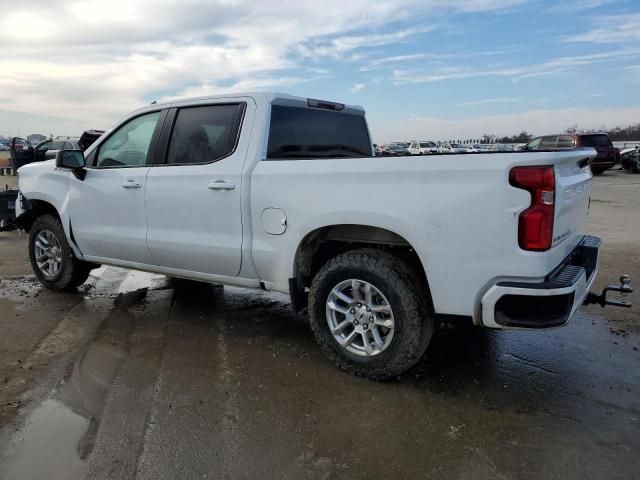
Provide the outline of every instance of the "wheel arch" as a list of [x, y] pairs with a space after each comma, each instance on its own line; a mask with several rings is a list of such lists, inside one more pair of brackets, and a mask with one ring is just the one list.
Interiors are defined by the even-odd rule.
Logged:
[[421, 281], [430, 301], [429, 284], [426, 270], [420, 257], [414, 247], [402, 235], [382, 227], [363, 224], [336, 224], [319, 227], [306, 234], [299, 243], [295, 255], [293, 265], [293, 272], [289, 287], [293, 308], [297, 311], [304, 310], [307, 306], [307, 290], [314, 276], [327, 261], [342, 253], [363, 248], [371, 248], [383, 250], [400, 258], [413, 270]]
[[23, 204], [24, 212], [19, 219], [19, 227], [29, 233], [35, 220], [40, 216], [48, 214], [54, 216], [59, 219], [61, 223], [68, 242], [71, 248], [78, 259], [83, 259], [83, 255], [75, 241], [70, 221], [69, 219], [60, 214], [58, 208], [47, 200], [30, 198], [30, 199], [23, 198]]
[[47, 214], [53, 215], [54, 216], [61, 220], [61, 216], [55, 206], [46, 200], [34, 199], [29, 199], [23, 198], [23, 214], [18, 219], [20, 228], [28, 232], [29, 232], [35, 220], [40, 216]]

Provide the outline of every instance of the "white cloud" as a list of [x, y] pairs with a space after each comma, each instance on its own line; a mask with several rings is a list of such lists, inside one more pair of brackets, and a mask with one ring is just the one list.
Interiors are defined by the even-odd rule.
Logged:
[[406, 29], [390, 33], [361, 35], [357, 36], [345, 36], [339, 37], [330, 41], [329, 49], [339, 54], [360, 48], [386, 45], [401, 42], [412, 36], [422, 33], [426, 33], [435, 29], [435, 25], [418, 29], [414, 28]]
[[520, 101], [516, 98], [510, 98], [507, 97], [503, 98], [492, 98], [458, 103], [457, 106], [478, 106], [490, 104], [501, 103], [511, 103]]
[[[80, 126], [108, 126], [118, 117], [152, 99], [201, 92], [213, 92], [238, 88], [268, 88], [288, 86], [327, 74], [319, 62], [318, 71], [306, 70], [310, 63], [322, 61], [323, 56], [362, 55], [363, 50], [406, 41], [434, 29], [436, 17], [450, 11], [476, 12], [509, 9], [525, 0], [454, 0], [445, 5], [438, 0], [304, 0], [280, 0], [163, 0], [64, 0], [53, 3], [47, 0], [8, 4], [0, 17], [3, 51], [0, 61], [0, 102], [6, 110], [53, 116], [74, 121]], [[430, 19], [430, 23], [408, 28], [401, 26], [417, 17]]]
[[354, 83], [350, 90], [352, 93], [356, 93], [359, 92], [364, 89], [366, 85], [362, 83]]
[[494, 10], [505, 10], [522, 4], [526, 2], [526, 0], [458, 0], [456, 1], [448, 2], [449, 5], [455, 5], [455, 7], [462, 11], [469, 12], [478, 12]]
[[567, 37], [567, 41], [572, 42], [584, 42], [600, 44], [636, 42], [640, 41], [640, 13], [631, 13], [633, 14], [612, 15], [601, 17], [597, 20], [598, 27], [585, 33]]
[[412, 62], [418, 60], [423, 60], [431, 57], [430, 55], [425, 53], [417, 53], [415, 54], [396, 55], [394, 56], [384, 57], [371, 60], [365, 66], [361, 67], [360, 71], [369, 71], [380, 67], [398, 63]]
[[[304, 0], [285, 0], [277, 2], [262, 0], [167, 0], [159, 3], [155, 0], [81, 0], [53, 3], [43, 0], [30, 0], [4, 9], [0, 21], [4, 49], [0, 61], [0, 105], [6, 110], [67, 119], [81, 126], [106, 127], [126, 113], [153, 99], [227, 90], [283, 87], [327, 75], [321, 64], [316, 71], [303, 69], [299, 48], [311, 49], [324, 45], [343, 51], [401, 40], [414, 33], [410, 31], [375, 33], [390, 22], [404, 18], [407, 11], [421, 11], [433, 5], [416, 0], [382, 0], [372, 3], [367, 0]], [[2, 124], [12, 123], [8, 113], [2, 113]]]
[[[442, 54], [443, 53], [419, 53], [399, 55], [378, 58], [370, 60], [366, 65], [361, 68], [361, 71], [369, 71], [377, 68], [400, 63], [404, 63], [419, 64], [431, 61], [454, 60], [482, 57], [487, 57], [505, 54], [512, 54], [518, 49], [514, 47], [483, 51], [476, 51], [462, 52]], [[422, 60], [425, 62], [418, 62]]]
[[573, 13], [578, 11], [582, 12], [586, 10], [597, 8], [607, 4], [615, 3], [616, 0], [572, 0], [574, 1], [560, 2], [554, 5], [547, 10], [548, 12], [562, 14]]
[[596, 128], [622, 126], [637, 123], [640, 118], [640, 107], [620, 107], [622, 108], [595, 109], [583, 108], [541, 109], [505, 114], [458, 119], [449, 119], [421, 116], [413, 116], [394, 121], [369, 116], [369, 124], [373, 132], [374, 141], [382, 143], [399, 139], [421, 138], [426, 139], [477, 138], [486, 133], [501, 135], [514, 134], [524, 130], [536, 135], [550, 134], [562, 131], [578, 122], [579, 128]]
[[158, 101], [167, 101], [173, 99], [199, 97], [215, 95], [231, 92], [247, 92], [258, 91], [266, 89], [276, 89], [311, 80], [308, 78], [304, 79], [299, 77], [282, 76], [284, 77], [264, 77], [247, 79], [238, 81], [228, 86], [222, 86], [215, 84], [210, 84], [206, 83], [191, 87], [185, 88], [174, 94], [166, 95], [159, 98]]
[[580, 56], [562, 57], [538, 64], [488, 69], [470, 69], [448, 68], [433, 72], [426, 72], [418, 70], [405, 70], [397, 69], [393, 71], [392, 79], [396, 85], [412, 84], [483, 77], [508, 77], [515, 81], [538, 76], [555, 74], [564, 72], [580, 66], [612, 61], [618, 61], [625, 58], [636, 58], [640, 54], [640, 50], [620, 50]]

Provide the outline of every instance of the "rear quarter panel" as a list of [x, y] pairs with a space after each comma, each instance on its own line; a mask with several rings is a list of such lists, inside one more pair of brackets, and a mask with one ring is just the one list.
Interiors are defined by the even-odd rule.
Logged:
[[[426, 272], [436, 312], [461, 315], [478, 315], [480, 297], [490, 283], [503, 278], [540, 280], [553, 268], [549, 252], [538, 253], [521, 251], [517, 244], [517, 217], [530, 203], [530, 193], [509, 186], [508, 171], [515, 165], [551, 165], [560, 157], [576, 162], [576, 152], [523, 152], [518, 153], [409, 157], [382, 157], [350, 159], [262, 161], [254, 168], [251, 185], [251, 208], [254, 260], [259, 277], [272, 289], [288, 292], [288, 280], [293, 274], [293, 263], [298, 245], [309, 232], [325, 226], [343, 224], [368, 225], [387, 229], [401, 236], [411, 244], [419, 256]], [[261, 223], [262, 210], [269, 207], [283, 209], [287, 217], [287, 230], [279, 236], [266, 233]]]

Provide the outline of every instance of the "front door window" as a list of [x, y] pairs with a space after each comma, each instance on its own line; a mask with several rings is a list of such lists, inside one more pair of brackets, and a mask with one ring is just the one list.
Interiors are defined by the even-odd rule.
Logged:
[[100, 146], [95, 167], [139, 167], [147, 164], [149, 160], [149, 148], [161, 112], [155, 112], [137, 117], [125, 124], [117, 130], [104, 142]]

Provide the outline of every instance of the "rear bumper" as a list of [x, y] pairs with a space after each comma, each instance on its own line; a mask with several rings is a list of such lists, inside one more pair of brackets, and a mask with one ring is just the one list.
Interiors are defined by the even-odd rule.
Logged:
[[584, 301], [596, 277], [598, 257], [601, 239], [587, 235], [563, 263], [547, 276], [543, 282], [534, 283], [519, 281], [501, 281], [490, 287], [481, 300], [482, 307], [481, 322], [485, 327], [503, 329], [539, 329], [556, 327], [565, 325]]

